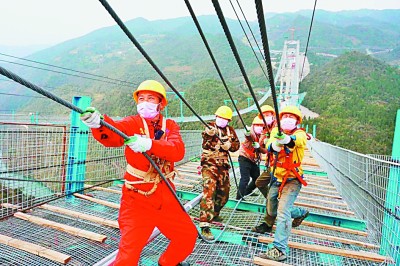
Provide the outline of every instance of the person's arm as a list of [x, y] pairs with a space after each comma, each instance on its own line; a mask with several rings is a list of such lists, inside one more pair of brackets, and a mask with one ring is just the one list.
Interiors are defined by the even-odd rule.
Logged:
[[217, 132], [217, 131], [213, 125], [211, 124], [209, 124], [210, 128], [206, 127], [204, 131], [202, 133], [203, 142], [202, 143], [202, 148], [208, 150], [212, 150], [210, 149], [215, 148], [215, 143], [213, 143], [213, 140]]
[[232, 135], [230, 140], [231, 144], [231, 147], [229, 149], [230, 152], [236, 152], [240, 147], [240, 142], [234, 129], [232, 128], [234, 127], [230, 127], [230, 130]]
[[307, 136], [305, 131], [303, 130], [297, 130], [290, 136], [291, 138], [291, 142], [287, 145], [290, 150], [292, 151], [295, 147], [298, 148], [305, 148], [307, 141]]
[[[92, 134], [95, 139], [102, 144], [107, 147], [120, 147], [124, 145], [124, 140], [121, 136], [104, 126], [100, 126], [99, 128], [91, 128]], [[104, 115], [104, 121], [121, 131], [126, 134], [127, 121], [128, 118], [124, 118], [123, 120], [119, 121], [115, 121], [111, 118], [106, 115]]]

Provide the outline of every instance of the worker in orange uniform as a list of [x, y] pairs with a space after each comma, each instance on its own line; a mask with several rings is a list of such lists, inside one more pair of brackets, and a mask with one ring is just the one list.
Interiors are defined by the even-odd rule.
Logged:
[[201, 158], [201, 170], [203, 181], [203, 196], [200, 205], [200, 224], [202, 236], [208, 240], [213, 240], [214, 237], [210, 229], [210, 222], [215, 221], [220, 222], [223, 218], [219, 216], [221, 210], [228, 200], [230, 188], [229, 172], [230, 166], [228, 158], [228, 153], [238, 151], [240, 143], [235, 131], [228, 123], [232, 118], [232, 110], [227, 106], [220, 106], [215, 113], [216, 117], [215, 122], [210, 122], [202, 134], [203, 140], [202, 144], [203, 152]]
[[[141, 252], [156, 226], [170, 241], [169, 245], [159, 259], [159, 265], [165, 266], [190, 265], [183, 260], [193, 251], [197, 236], [197, 230], [189, 216], [182, 208], [166, 184], [154, 168], [142, 153], [146, 152], [157, 165], [174, 189], [174, 184], [170, 181], [175, 177], [174, 163], [184, 158], [185, 149], [179, 127], [175, 121], [163, 117], [159, 112], [167, 105], [166, 90], [159, 82], [152, 80], [146, 80], [140, 84], [137, 90], [133, 92], [133, 97], [137, 105], [138, 114], [126, 117], [119, 121], [115, 121], [107, 115], [101, 116], [99, 112], [90, 106], [81, 116], [81, 120], [90, 128], [95, 139], [107, 147], [120, 147], [126, 144], [125, 151], [127, 166], [124, 176], [125, 184], [122, 189], [121, 205], [118, 219], [121, 235], [118, 254], [113, 265], [138, 265]], [[127, 135], [132, 137], [127, 141], [112, 131], [100, 124], [101, 119], [118, 129]]]
[[261, 154], [267, 152], [267, 151], [263, 142], [259, 142], [263, 132], [264, 125], [263, 120], [256, 116], [253, 120], [252, 125], [249, 131], [245, 132], [245, 137], [244, 141], [240, 145], [238, 161], [240, 170], [240, 175], [239, 190], [238, 188], [236, 199], [239, 200], [245, 196], [251, 194], [256, 187], [255, 183], [257, 179], [260, 175], [260, 166]]
[[[276, 165], [271, 165], [272, 175], [272, 183], [267, 198], [267, 213], [272, 217], [277, 217], [277, 223], [275, 237], [271, 247], [264, 253], [260, 254], [260, 257], [277, 261], [281, 261], [285, 260], [288, 246], [288, 240], [292, 225], [299, 226], [304, 219], [308, 216], [309, 212], [303, 208], [293, 207], [295, 201], [303, 185], [307, 185], [303, 178], [303, 170], [301, 165], [304, 155], [304, 150], [306, 146], [307, 136], [304, 130], [296, 128], [302, 121], [302, 115], [299, 109], [294, 106], [287, 106], [279, 113], [282, 131], [280, 135], [276, 127], [271, 133], [271, 137], [267, 143], [268, 150], [273, 152], [277, 159]], [[273, 223], [268, 225], [272, 227]], [[294, 218], [293, 223], [291, 218]]]
[[[269, 105], [264, 105], [260, 107], [261, 111], [261, 115], [259, 112], [258, 117], [260, 119], [264, 119], [266, 123], [264, 126], [262, 133], [259, 138], [259, 142], [261, 149], [267, 149], [265, 145], [269, 140], [272, 129], [276, 126], [275, 113], [274, 108]], [[268, 170], [269, 166], [269, 162], [271, 157], [271, 153], [267, 151], [263, 150], [263, 153], [267, 153], [265, 166], [264, 170], [261, 174], [255, 181], [255, 185], [265, 197], [267, 197], [268, 191], [268, 186], [270, 182], [270, 174]]]

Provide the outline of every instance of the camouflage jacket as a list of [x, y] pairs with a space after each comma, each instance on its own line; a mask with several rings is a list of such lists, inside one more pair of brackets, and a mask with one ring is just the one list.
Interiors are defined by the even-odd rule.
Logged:
[[212, 122], [208, 124], [217, 129], [217, 134], [213, 136], [209, 136], [204, 130], [202, 133], [202, 139], [203, 137], [202, 147], [203, 149], [202, 162], [205, 157], [218, 157], [222, 158], [223, 157], [227, 158], [228, 152], [221, 148], [222, 143], [219, 138], [221, 138], [223, 143], [227, 142], [227, 141], [231, 142], [231, 146], [229, 149], [230, 152], [234, 152], [238, 150], [240, 146], [240, 142], [233, 127], [229, 126], [229, 125], [223, 128], [216, 127], [215, 122]]

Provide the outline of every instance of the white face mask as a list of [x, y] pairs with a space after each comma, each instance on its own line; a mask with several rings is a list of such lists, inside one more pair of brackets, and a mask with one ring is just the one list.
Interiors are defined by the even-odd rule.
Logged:
[[218, 117], [216, 119], [216, 125], [221, 128], [225, 128], [227, 126], [228, 122], [228, 120]]
[[297, 120], [298, 119], [290, 118], [283, 118], [281, 121], [281, 126], [283, 130], [287, 130], [288, 131], [292, 130], [296, 128]]
[[271, 125], [273, 123], [274, 119], [274, 117], [272, 116], [264, 116], [265, 120], [267, 124], [267, 125]]
[[137, 105], [137, 111], [140, 115], [141, 116], [146, 119], [151, 119], [155, 117], [159, 114], [159, 112], [158, 108], [159, 104], [156, 104], [148, 102], [143, 102]]
[[254, 126], [253, 129], [256, 134], [260, 135], [262, 133], [263, 127], [264, 126]]

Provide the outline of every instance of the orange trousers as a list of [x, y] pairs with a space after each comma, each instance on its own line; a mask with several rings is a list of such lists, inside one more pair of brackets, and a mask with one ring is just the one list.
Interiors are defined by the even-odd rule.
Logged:
[[119, 223], [121, 236], [118, 254], [113, 266], [130, 265], [138, 265], [141, 253], [155, 227], [157, 227], [164, 236], [170, 240], [169, 245], [159, 259], [159, 265], [166, 266], [175, 266], [189, 256], [193, 250], [197, 239], [197, 230], [188, 214], [184, 212], [175, 198], [164, 182], [160, 182], [157, 189], [152, 195], [146, 197], [136, 192], [128, 190], [124, 185], [118, 221]]

